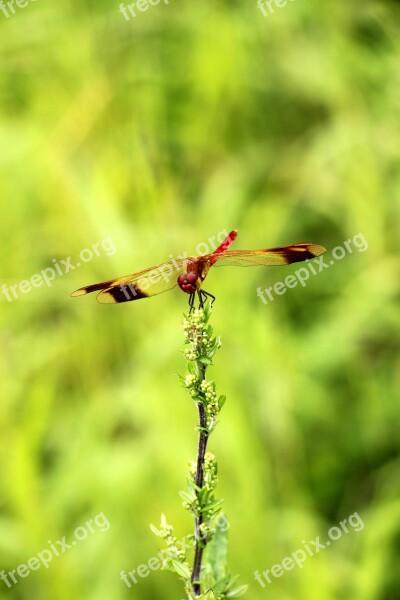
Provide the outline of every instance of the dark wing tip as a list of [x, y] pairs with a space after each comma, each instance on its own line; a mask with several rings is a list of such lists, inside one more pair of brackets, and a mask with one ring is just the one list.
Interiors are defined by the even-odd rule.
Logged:
[[87, 286], [85, 286], [76, 290], [69, 295], [72, 297], [76, 297], [84, 295], [91, 293], [95, 291], [102, 290], [107, 288], [116, 280], [110, 280], [95, 284], [94, 284]]
[[283, 256], [286, 260], [286, 264], [288, 264], [310, 260], [323, 254], [327, 250], [323, 246], [309, 242], [306, 242], [278, 248], [271, 249], [274, 251]]
[[292, 259], [288, 262], [300, 262], [306, 260], [311, 260], [316, 257], [317, 257], [326, 252], [326, 248], [318, 244], [310, 243], [304, 243], [300, 244], [297, 244], [290, 248], [289, 251]]

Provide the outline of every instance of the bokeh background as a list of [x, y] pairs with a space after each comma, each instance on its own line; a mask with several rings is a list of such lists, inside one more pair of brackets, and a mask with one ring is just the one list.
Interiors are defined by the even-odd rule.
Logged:
[[[219, 489], [230, 524], [230, 568], [248, 588], [248, 600], [398, 600], [400, 593], [399, 291], [400, 3], [374, 0], [295, 0], [265, 17], [254, 2], [162, 2], [126, 21], [116, 1], [36, 0], [8, 15], [0, 11], [0, 110], [1, 284], [14, 285], [68, 257], [76, 264], [82, 250], [111, 237], [116, 252], [101, 255], [10, 302], [1, 292], [0, 568], [8, 572], [64, 536], [70, 540], [76, 528], [103, 511], [111, 525], [107, 532], [99, 531], [10, 589], [0, 580], [0, 597], [25, 600], [182, 599], [181, 584], [172, 573], [154, 572], [129, 589], [120, 579], [120, 571], [135, 569], [159, 551], [159, 541], [148, 529], [165, 512], [180, 538], [193, 528], [177, 494], [185, 485], [187, 462], [195, 456], [197, 411], [175, 376], [184, 371], [182, 321], [187, 299], [178, 289], [149, 300], [117, 306], [101, 306], [92, 297], [71, 299], [68, 293], [80, 286], [133, 272], [186, 252], [224, 230], [239, 229], [235, 248], [262, 248], [310, 240], [332, 249], [361, 232], [369, 250], [355, 252], [265, 306], [255, 292], [279, 282], [297, 267], [212, 270], [206, 288], [217, 296], [212, 324], [224, 343], [209, 374], [228, 399], [209, 447], [219, 459]], [[264, 589], [254, 580], [254, 570], [264, 571], [319, 535], [326, 540], [327, 530], [356, 511], [363, 518], [364, 530], [350, 533]]]

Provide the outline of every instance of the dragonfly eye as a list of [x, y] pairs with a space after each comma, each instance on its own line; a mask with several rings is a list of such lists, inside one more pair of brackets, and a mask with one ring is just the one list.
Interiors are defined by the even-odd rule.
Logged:
[[181, 288], [184, 291], [188, 293], [192, 293], [196, 291], [196, 289], [197, 275], [192, 272], [190, 273], [181, 274], [178, 278], [178, 284]]

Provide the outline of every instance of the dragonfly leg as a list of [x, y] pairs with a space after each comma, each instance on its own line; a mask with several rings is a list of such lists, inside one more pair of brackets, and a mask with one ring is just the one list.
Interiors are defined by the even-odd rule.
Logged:
[[198, 289], [199, 304], [199, 308], [203, 309], [204, 308], [204, 304], [203, 291], [201, 288], [199, 291]]
[[211, 298], [211, 307], [212, 305], [216, 299], [215, 296], [206, 291], [201, 289], [199, 292], [200, 303], [200, 307], [203, 308], [206, 300], [208, 296], [209, 297]]
[[190, 306], [189, 315], [194, 309], [195, 293], [191, 293], [189, 297], [189, 308]]

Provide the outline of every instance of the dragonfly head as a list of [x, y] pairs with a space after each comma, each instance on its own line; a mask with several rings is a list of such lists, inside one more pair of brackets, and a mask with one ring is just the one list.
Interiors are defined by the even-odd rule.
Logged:
[[192, 272], [181, 274], [178, 278], [178, 284], [183, 291], [189, 294], [195, 293], [198, 287], [198, 281], [199, 279], [196, 273]]

